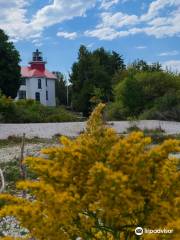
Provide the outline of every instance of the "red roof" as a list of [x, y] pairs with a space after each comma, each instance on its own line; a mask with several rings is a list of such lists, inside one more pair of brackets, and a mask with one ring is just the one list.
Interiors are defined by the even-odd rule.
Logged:
[[43, 70], [35, 69], [30, 66], [28, 67], [21, 67], [21, 76], [27, 78], [38, 77], [42, 77], [50, 79], [56, 79], [57, 77], [52, 73], [46, 70], [47, 69]]

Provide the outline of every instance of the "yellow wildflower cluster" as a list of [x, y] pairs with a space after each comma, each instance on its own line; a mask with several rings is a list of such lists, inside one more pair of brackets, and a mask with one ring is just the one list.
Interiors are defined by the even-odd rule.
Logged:
[[86, 131], [74, 140], [62, 136], [60, 146], [43, 150], [47, 157], [43, 158], [29, 158], [25, 160], [29, 167], [38, 175], [38, 179], [33, 181], [23, 181], [17, 184], [17, 188], [26, 191], [33, 196], [33, 200], [24, 199], [4, 194], [0, 196], [6, 203], [0, 211], [1, 216], [9, 215], [14, 216], [21, 222], [22, 226], [28, 229], [31, 236], [38, 240], [67, 240], [80, 238], [84, 240], [94, 240], [99, 239], [103, 240], [138, 239], [134, 232], [135, 228], [139, 226], [150, 229], [165, 228], [170, 228], [174, 229], [174, 233], [170, 235], [144, 235], [142, 239], [180, 239], [180, 218], [179, 220], [180, 202], [180, 174], [177, 170], [177, 159], [170, 157], [170, 153], [175, 152], [180, 152], [180, 141], [174, 140], [168, 140], [158, 146], [152, 146], [150, 137], [144, 137], [143, 133], [139, 132], [135, 132], [125, 137], [120, 136], [112, 129], [106, 126], [101, 113], [104, 107], [104, 104], [99, 104], [92, 114], [88, 122]]

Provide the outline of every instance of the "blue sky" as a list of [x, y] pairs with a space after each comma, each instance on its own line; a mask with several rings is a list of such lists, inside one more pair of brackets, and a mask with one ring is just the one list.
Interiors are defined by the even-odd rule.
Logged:
[[20, 52], [22, 61], [21, 65], [26, 65], [31, 58], [32, 51], [39, 48], [43, 53], [48, 62], [47, 66], [49, 70], [53, 70], [60, 71], [66, 74], [71, 70], [72, 63], [76, 60], [79, 47], [82, 44], [86, 45], [90, 51], [102, 46], [109, 51], [113, 50], [123, 55], [124, 59], [127, 64], [138, 58], [146, 60], [148, 62], [161, 62], [164, 67], [167, 66], [173, 70], [180, 70], [180, 0], [7, 0], [0, 0], [0, 7], [1, 11], [0, 20], [0, 28], [4, 29]]

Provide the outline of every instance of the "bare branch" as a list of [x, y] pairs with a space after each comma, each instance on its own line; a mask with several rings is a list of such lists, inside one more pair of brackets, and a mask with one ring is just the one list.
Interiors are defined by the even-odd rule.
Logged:
[[5, 187], [5, 181], [3, 173], [3, 172], [0, 168], [0, 174], [1, 184], [0, 193], [2, 193], [4, 191]]

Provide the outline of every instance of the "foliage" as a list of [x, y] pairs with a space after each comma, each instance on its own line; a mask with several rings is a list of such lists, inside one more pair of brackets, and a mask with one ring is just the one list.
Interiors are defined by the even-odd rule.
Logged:
[[[114, 89], [115, 97], [115, 102], [110, 105], [108, 109], [109, 113], [107, 113], [110, 119], [116, 119], [114, 120], [126, 119], [131, 116], [135, 116], [141, 119], [150, 119], [171, 120], [180, 121], [180, 76], [171, 73], [159, 71], [159, 72], [150, 71], [134, 72], [130, 70], [129, 75], [124, 78], [125, 79], [120, 79], [119, 83], [115, 85]], [[114, 113], [112, 115], [112, 108]], [[119, 112], [119, 115], [115, 114]]]
[[170, 120], [180, 121], [180, 91], [177, 86], [177, 89], [175, 89], [170, 92], [166, 91], [168, 92], [163, 96], [155, 100], [154, 104], [151, 108], [144, 111], [139, 117], [141, 119], [152, 119], [167, 120], [172, 121]]
[[[10, 192], [14, 193], [16, 188], [16, 182], [22, 179], [20, 171], [19, 161], [14, 159], [12, 161], [8, 162], [0, 162], [0, 167], [2, 170], [3, 171], [6, 184], [6, 189], [5, 187], [6, 192]], [[27, 177], [31, 179], [35, 179], [36, 177], [36, 175], [32, 172], [31, 172], [29, 168], [26, 168], [27, 176]]]
[[19, 88], [20, 84], [20, 65], [19, 67], [20, 58], [19, 54], [12, 42], [9, 42], [8, 36], [4, 33], [4, 31], [0, 29], [0, 89], [4, 95], [5, 94], [8, 98], [9, 96], [13, 98], [17, 97], [17, 92]]
[[70, 81], [72, 84], [72, 103], [73, 109], [77, 111], [82, 112], [85, 116], [88, 115], [91, 110], [91, 100], [94, 96], [94, 89], [100, 89], [101, 93], [102, 93], [101, 97], [101, 101], [107, 102], [112, 100], [113, 96], [112, 91], [112, 78], [117, 71], [122, 71], [125, 67], [124, 62], [121, 56], [115, 52], [108, 52], [104, 50], [104, 48], [97, 49], [92, 52], [88, 51], [85, 46], [81, 46], [79, 50], [78, 61], [73, 64], [72, 68], [72, 72], [70, 76]]
[[6, 189], [12, 188], [12, 185], [14, 190], [15, 186], [15, 183], [19, 180], [20, 180], [21, 176], [20, 178], [20, 172], [19, 165], [17, 161], [11, 161], [13, 162], [5, 163], [0, 163], [0, 166], [3, 171], [6, 184]]
[[144, 96], [145, 98], [143, 91], [142, 84], [135, 79], [137, 78], [130, 77], [126, 79], [125, 79], [121, 94], [121, 99], [124, 107], [125, 106], [126, 106], [128, 113], [129, 116], [137, 116], [142, 110], [144, 106]]
[[[113, 240], [124, 239], [138, 239], [133, 230], [138, 226], [155, 229], [160, 228], [175, 229], [174, 233], [170, 235], [151, 235], [150, 239], [166, 239], [177, 240], [180, 232], [179, 217], [180, 206], [179, 203], [180, 172], [177, 171], [177, 159], [170, 157], [170, 153], [175, 152], [180, 152], [180, 141], [174, 140], [168, 140], [159, 145], [150, 147], [152, 138], [146, 137], [140, 132], [134, 132], [123, 138], [117, 134], [114, 130], [105, 126], [101, 112], [105, 105], [100, 104], [92, 114], [87, 124], [87, 128], [85, 132], [75, 139], [71, 140], [65, 137], [61, 138], [61, 146], [43, 150], [43, 152], [49, 158], [29, 158], [25, 161], [31, 169], [39, 176], [36, 181], [26, 180], [17, 184], [18, 189], [22, 189], [34, 196], [35, 201], [1, 193], [0, 199], [6, 202], [5, 206], [0, 210], [0, 216], [12, 215], [16, 217], [21, 223], [23, 227], [27, 228], [30, 232], [30, 236], [40, 240], [44, 239], [55, 240], [77, 239], [79, 237], [87, 240], [108, 239]], [[142, 239], [149, 239], [148, 235], [144, 235]]]
[[55, 73], [57, 77], [55, 85], [56, 94], [57, 104], [60, 105], [67, 105], [67, 87], [64, 75], [59, 72], [53, 72]]
[[162, 67], [160, 63], [158, 62], [150, 64], [149, 65], [146, 61], [138, 59], [134, 61], [129, 67], [137, 71], [138, 72], [160, 72], [162, 71]]
[[22, 100], [14, 101], [13, 99], [5, 97], [6, 96], [0, 96], [0, 109], [1, 117], [0, 122], [7, 123], [32, 123], [57, 122], [61, 122], [76, 121], [77, 119], [75, 115], [66, 110], [62, 107], [49, 107], [42, 105], [39, 103], [33, 100]]
[[105, 116], [107, 120], [126, 120], [128, 116], [128, 112], [126, 108], [127, 107], [124, 107], [121, 101], [116, 101], [115, 99], [115, 101], [107, 105], [106, 109]]

